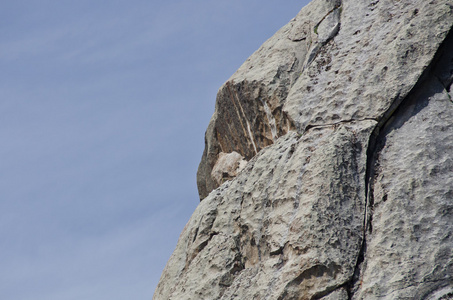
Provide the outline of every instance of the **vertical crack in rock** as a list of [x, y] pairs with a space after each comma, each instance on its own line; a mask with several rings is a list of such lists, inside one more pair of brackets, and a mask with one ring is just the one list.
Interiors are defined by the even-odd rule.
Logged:
[[[361, 286], [362, 271], [367, 249], [367, 234], [372, 234], [373, 230], [374, 186], [373, 178], [376, 176], [377, 160], [379, 153], [386, 144], [386, 136], [388, 133], [385, 129], [390, 127], [397, 122], [401, 125], [411, 117], [418, 113], [426, 103], [413, 103], [414, 99], [425, 100], [417, 95], [421, 93], [425, 86], [429, 86], [429, 81], [436, 80], [442, 85], [450, 99], [449, 88], [453, 80], [453, 28], [447, 36], [439, 48], [430, 64], [426, 68], [413, 88], [404, 99], [400, 99], [399, 94], [393, 103], [394, 103], [377, 124], [370, 136], [367, 152], [366, 179], [365, 177], [366, 193], [366, 206], [364, 218], [364, 229], [362, 246], [358, 258], [353, 277], [347, 285], [348, 297], [352, 300], [354, 295]], [[417, 111], [407, 116], [403, 117], [409, 105], [418, 105]], [[384, 195], [384, 201], [387, 201], [387, 195]]]

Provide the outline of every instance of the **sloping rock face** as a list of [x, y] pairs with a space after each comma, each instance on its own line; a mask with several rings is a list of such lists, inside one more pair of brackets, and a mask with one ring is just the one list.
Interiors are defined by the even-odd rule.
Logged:
[[340, 25], [340, 1], [317, 1], [302, 13], [280, 30], [260, 47], [219, 90], [217, 97], [215, 112], [206, 131], [205, 148], [197, 174], [197, 182], [200, 198], [205, 198], [211, 191], [219, 186], [211, 174], [220, 153], [226, 153], [237, 152], [249, 160], [265, 147], [274, 143], [276, 139], [295, 128], [283, 107], [293, 86], [299, 79], [304, 68], [311, 63], [320, 49], [338, 33]]
[[206, 133], [206, 147], [198, 173], [198, 180], [201, 202], [181, 234], [178, 244], [163, 273], [153, 299], [281, 299], [453, 299], [453, 90], [453, 3], [449, 0], [394, 0], [338, 1], [314, 0], [249, 58], [245, 63], [221, 88], [217, 97], [216, 110]]

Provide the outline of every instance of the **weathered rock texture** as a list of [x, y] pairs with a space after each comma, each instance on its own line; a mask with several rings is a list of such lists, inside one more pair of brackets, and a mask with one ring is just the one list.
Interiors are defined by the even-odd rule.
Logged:
[[449, 0], [364, 0], [314, 0], [249, 58], [244, 64], [219, 90], [215, 112], [206, 134], [206, 147], [197, 175], [201, 202], [182, 233], [177, 246], [163, 273], [153, 300], [236, 299], [453, 299], [453, 90], [453, 2]]

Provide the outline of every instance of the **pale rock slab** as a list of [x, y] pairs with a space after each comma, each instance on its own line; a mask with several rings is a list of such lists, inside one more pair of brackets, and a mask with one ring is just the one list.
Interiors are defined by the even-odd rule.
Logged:
[[227, 153], [221, 152], [215, 164], [211, 173], [211, 176], [219, 186], [226, 181], [236, 177], [239, 172], [244, 168], [247, 163], [243, 156], [238, 153], [234, 151], [231, 153]]

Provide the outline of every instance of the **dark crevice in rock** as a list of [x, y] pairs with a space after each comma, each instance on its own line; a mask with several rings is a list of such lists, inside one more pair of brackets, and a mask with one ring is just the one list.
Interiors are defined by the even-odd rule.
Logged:
[[192, 240], [192, 243], [194, 243], [198, 235], [198, 231], [199, 229], [198, 226], [195, 230], [194, 236]]
[[270, 252], [270, 256], [275, 256], [282, 255], [283, 253], [283, 247], [280, 247], [280, 248], [274, 251], [272, 251]]
[[319, 128], [335, 126], [342, 124], [357, 122], [368, 121], [377, 121], [376, 119], [370, 118], [364, 118], [362, 119], [357, 119], [343, 120], [333, 123], [329, 123], [318, 125], [316, 125], [308, 124], [305, 128], [303, 132], [306, 133], [310, 130], [314, 128]]
[[218, 296], [219, 299], [223, 297], [223, 296], [230, 286], [232, 286], [234, 281], [239, 274], [245, 269], [245, 265], [244, 258], [240, 250], [240, 242], [237, 236], [234, 238], [235, 246], [234, 250], [235, 254], [233, 260], [227, 263], [226, 268], [227, 272], [222, 275], [219, 280], [218, 284], [220, 287], [220, 292]]
[[359, 286], [356, 286], [356, 283], [359, 282], [360, 278], [361, 267], [362, 267], [364, 260], [367, 246], [365, 236], [364, 236], [359, 254], [353, 275], [350, 281], [346, 282], [344, 286], [348, 294], [348, 299], [352, 299], [352, 298]]
[[209, 238], [198, 246], [198, 253], [202, 251], [208, 244], [212, 239], [212, 238], [220, 233], [217, 232], [212, 232], [209, 236]]
[[226, 289], [220, 294], [220, 299], [225, 291], [225, 290], [233, 284], [234, 280], [239, 274], [241, 271], [245, 269], [244, 261], [244, 257], [242, 255], [240, 249], [239, 242], [236, 238], [235, 241], [236, 247], [235, 251], [236, 253], [233, 261], [227, 265], [227, 269], [229, 269], [229, 271], [222, 276], [218, 284]]
[[436, 75], [434, 75], [435, 77], [438, 81], [443, 87], [446, 92], [447, 95], [450, 101], [453, 102], [453, 99], [451, 95], [450, 96], [451, 88], [451, 82], [449, 85], [445, 85], [445, 83]]
[[[198, 246], [196, 246], [192, 252], [188, 254], [186, 261], [185, 268], [188, 268], [192, 262], [198, 255], [208, 244], [214, 236], [220, 234], [217, 232], [212, 232], [212, 228], [217, 217], [218, 211], [215, 209], [206, 214], [200, 221], [198, 225], [195, 230], [193, 238], [191, 239], [193, 244], [197, 243], [197, 239], [205, 239], [199, 242]], [[207, 226], [202, 228], [203, 221], [208, 222]], [[191, 245], [186, 246], [189, 248]]]
[[322, 265], [315, 265], [303, 271], [302, 273], [289, 283], [289, 285], [296, 285], [294, 286], [300, 285], [301, 282], [312, 277], [321, 277], [327, 274], [331, 276], [333, 276], [341, 270], [341, 267], [335, 264], [333, 264], [328, 266]]
[[[453, 62], [453, 28], [449, 33], [437, 51], [433, 59], [429, 65], [423, 72], [414, 86], [408, 94], [403, 98], [399, 93], [395, 98], [393, 103], [375, 127], [370, 136], [367, 151], [367, 159], [365, 183], [365, 197], [366, 201], [365, 206], [364, 225], [364, 229], [361, 249], [358, 256], [353, 276], [350, 281], [346, 285], [349, 298], [350, 300], [360, 286], [360, 281], [361, 271], [364, 261], [367, 245], [366, 243], [367, 233], [372, 234], [372, 224], [374, 197], [373, 198], [374, 189], [373, 178], [375, 178], [378, 167], [377, 163], [377, 159], [380, 152], [385, 145], [386, 141], [387, 130], [390, 126], [394, 129], [401, 127], [409, 118], [416, 114], [428, 104], [426, 103], [411, 103], [418, 99], [417, 95], [423, 91], [423, 87], [426, 83], [434, 78], [441, 82], [447, 92], [448, 92], [446, 81], [449, 89], [453, 81], [453, 70], [449, 70], [449, 76], [445, 77], [445, 66], [446, 60]], [[413, 113], [406, 114], [404, 113], [410, 105], [414, 105]]]
[[433, 68], [432, 74], [437, 80], [444, 88], [446, 93], [448, 96], [450, 101], [453, 102], [451, 91], [452, 93], [451, 87], [453, 83], [453, 38], [450, 38], [450, 40], [447, 40], [446, 44], [441, 56], [442, 56], [434, 69]]
[[[448, 93], [451, 92], [451, 88], [453, 81], [453, 38], [450, 37], [450, 40], [447, 36], [445, 43], [444, 48], [439, 50], [440, 57], [434, 69], [433, 67], [432, 73], [442, 85]], [[450, 36], [453, 34], [450, 31]]]
[[186, 263], [184, 269], [186, 269], [190, 266], [192, 262], [205, 247], [206, 249], [206, 247], [215, 235], [216, 235], [220, 234], [216, 232], [211, 232], [213, 233], [210, 233], [209, 237], [198, 245], [191, 254], [191, 255], [187, 257]]

